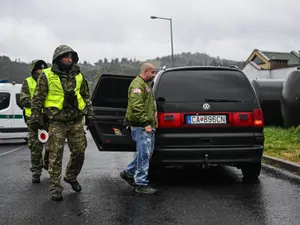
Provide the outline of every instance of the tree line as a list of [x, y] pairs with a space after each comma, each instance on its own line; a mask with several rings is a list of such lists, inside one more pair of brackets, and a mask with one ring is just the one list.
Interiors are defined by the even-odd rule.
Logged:
[[[140, 65], [144, 62], [135, 59], [131, 59], [124, 57], [122, 58], [117, 58], [109, 59], [105, 58], [101, 59], [94, 63], [86, 62], [88, 61], [79, 62], [79, 65], [84, 75], [91, 85], [91, 90], [93, 90], [98, 80], [100, 75], [105, 73], [124, 74], [139, 74]], [[175, 65], [178, 66], [224, 66], [235, 65], [242, 69], [244, 62], [242, 61], [238, 61], [223, 59], [219, 57], [212, 57], [205, 53], [198, 53], [184, 52], [179, 54], [174, 55]], [[19, 59], [12, 60], [7, 56], [0, 56], [0, 79], [6, 79], [10, 81], [10, 82], [14, 81], [17, 83], [22, 83], [25, 78], [29, 75], [29, 67], [30, 63], [23, 62]], [[167, 69], [172, 66], [171, 57], [169, 56], [165, 56], [161, 57], [157, 57], [146, 61], [153, 63], [159, 70], [165, 65]], [[52, 64], [48, 63], [49, 67]]]

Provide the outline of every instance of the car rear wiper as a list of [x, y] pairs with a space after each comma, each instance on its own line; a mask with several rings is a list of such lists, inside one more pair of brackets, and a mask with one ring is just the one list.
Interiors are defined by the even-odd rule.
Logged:
[[214, 98], [205, 98], [205, 101], [210, 102], [242, 102], [244, 101], [233, 99], [228, 99]]

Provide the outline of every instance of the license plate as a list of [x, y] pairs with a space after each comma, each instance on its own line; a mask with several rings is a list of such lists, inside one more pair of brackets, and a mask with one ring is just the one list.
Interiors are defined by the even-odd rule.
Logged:
[[193, 115], [191, 116], [187, 116], [187, 121], [186, 119], [187, 124], [193, 124], [191, 125], [198, 124], [227, 124], [227, 119], [226, 115]]

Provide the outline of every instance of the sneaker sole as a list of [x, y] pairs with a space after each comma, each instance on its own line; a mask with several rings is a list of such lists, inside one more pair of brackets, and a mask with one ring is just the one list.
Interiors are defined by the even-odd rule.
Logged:
[[135, 192], [141, 194], [145, 194], [150, 195], [158, 193], [156, 192], [158, 191], [153, 192], [149, 193], [151, 192], [146, 192], [140, 191], [136, 189], [135, 188]]

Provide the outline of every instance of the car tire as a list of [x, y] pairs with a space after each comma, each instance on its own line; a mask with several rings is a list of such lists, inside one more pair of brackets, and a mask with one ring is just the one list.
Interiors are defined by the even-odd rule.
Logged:
[[159, 175], [161, 171], [161, 167], [158, 165], [150, 162], [148, 173], [148, 178], [150, 182], [158, 178]]
[[246, 180], [254, 180], [258, 179], [259, 176], [261, 172], [261, 162], [256, 162], [258, 163], [251, 163], [243, 165], [241, 168], [243, 174], [243, 178]]

